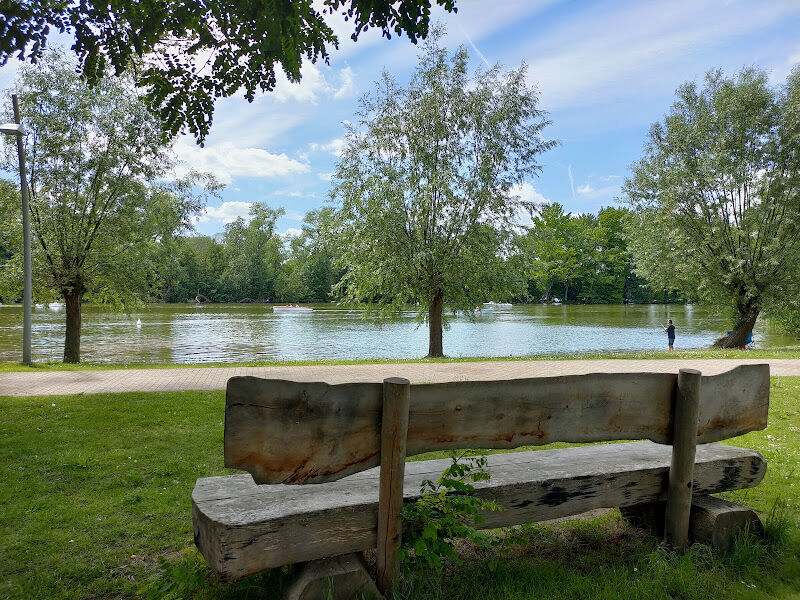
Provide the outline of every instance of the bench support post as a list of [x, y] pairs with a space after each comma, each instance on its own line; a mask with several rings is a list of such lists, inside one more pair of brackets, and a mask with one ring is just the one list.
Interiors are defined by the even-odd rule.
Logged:
[[678, 381], [673, 418], [673, 436], [671, 461], [665, 518], [665, 537], [678, 551], [683, 552], [688, 544], [689, 527], [692, 499], [692, 489], [696, 451], [701, 381], [701, 373], [693, 369], [679, 369]]
[[390, 596], [398, 566], [398, 551], [401, 544], [402, 529], [401, 514], [403, 506], [403, 490], [410, 398], [410, 381], [402, 378], [388, 378], [383, 381], [383, 401], [381, 431], [381, 458], [377, 542], [377, 576], [379, 591]]

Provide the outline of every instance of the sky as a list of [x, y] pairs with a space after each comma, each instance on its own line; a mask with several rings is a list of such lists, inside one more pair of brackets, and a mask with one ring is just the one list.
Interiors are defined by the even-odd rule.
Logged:
[[[676, 88], [688, 80], [700, 81], [707, 70], [718, 67], [730, 73], [749, 65], [769, 70], [771, 81], [779, 85], [800, 60], [800, 0], [721, 1], [682, 0], [658, 1], [456, 0], [456, 15], [436, 8], [433, 16], [447, 28], [446, 45], [452, 49], [465, 44], [474, 66], [499, 63], [511, 69], [527, 63], [529, 80], [539, 90], [541, 107], [553, 123], [543, 131], [543, 137], [560, 141], [556, 148], [540, 156], [541, 174], [521, 184], [520, 191], [528, 199], [562, 203], [570, 213], [589, 213], [614, 204], [630, 164], [639, 157], [649, 127], [670, 109]], [[290, 235], [299, 231], [305, 213], [326, 204], [332, 174], [342, 145], [343, 121], [355, 119], [359, 96], [369, 91], [384, 68], [404, 83], [414, 70], [419, 49], [404, 37], [387, 40], [374, 31], [362, 34], [357, 44], [348, 39], [353, 27], [338, 15], [329, 21], [340, 40], [339, 50], [331, 49], [330, 65], [305, 63], [299, 85], [282, 79], [274, 92], [258, 96], [251, 104], [240, 96], [217, 101], [212, 130], [202, 149], [189, 137], [178, 138], [174, 149], [183, 169], [210, 171], [226, 186], [218, 200], [212, 200], [196, 226], [198, 233], [216, 234], [238, 216], [246, 216], [253, 201], [286, 209], [277, 229]], [[0, 89], [9, 87], [18, 66], [12, 61], [0, 69]]]

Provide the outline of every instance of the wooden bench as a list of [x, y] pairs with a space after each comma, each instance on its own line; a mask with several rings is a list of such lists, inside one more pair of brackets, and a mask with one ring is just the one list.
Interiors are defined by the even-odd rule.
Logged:
[[731, 521], [716, 517], [738, 511], [745, 515], [735, 523], [753, 522], [753, 513], [712, 498], [710, 494], [758, 485], [767, 465], [756, 451], [712, 443], [766, 427], [769, 396], [769, 365], [747, 365], [713, 377], [683, 369], [678, 375], [655, 373], [595, 374], [512, 380], [414, 384], [393, 377], [381, 383], [326, 384], [232, 377], [227, 386], [224, 446], [225, 465], [251, 474], [199, 479], [191, 497], [195, 543], [213, 571], [226, 582], [287, 564], [307, 563], [288, 597], [301, 598], [323, 597], [333, 581], [336, 597], [346, 597], [357, 589], [369, 596], [379, 595], [355, 553], [376, 548], [379, 591], [389, 593], [396, 573], [396, 554], [401, 542], [401, 504], [417, 498], [423, 479], [436, 479], [448, 464], [447, 460], [405, 462], [406, 456], [432, 451], [465, 448], [513, 448], [560, 442], [644, 441], [489, 455], [490, 480], [476, 484], [476, 493], [502, 505], [503, 511], [489, 513], [483, 527], [494, 528], [565, 517], [604, 507], [625, 509], [624, 514], [642, 523], [661, 518], [666, 537], [679, 548], [685, 547], [692, 527], [696, 536], [713, 542], [716, 524], [731, 530]]

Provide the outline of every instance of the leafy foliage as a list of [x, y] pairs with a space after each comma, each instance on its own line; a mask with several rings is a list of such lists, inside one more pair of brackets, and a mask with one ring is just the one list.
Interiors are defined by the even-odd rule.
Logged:
[[[201, 208], [204, 199], [193, 191], [201, 179], [196, 175], [170, 186], [158, 180], [171, 166], [169, 147], [159, 125], [133, 91], [120, 80], [106, 79], [91, 89], [75, 71], [75, 65], [62, 54], [53, 52], [39, 65], [22, 68], [18, 82], [18, 92], [27, 135], [25, 140], [34, 253], [34, 266], [39, 298], [63, 297], [67, 303], [67, 341], [64, 359], [79, 360], [80, 303], [85, 295], [94, 301], [122, 304], [144, 296], [153, 282], [155, 271], [149, 259], [151, 246], [158, 240], [191, 229], [191, 216]], [[16, 147], [7, 141], [3, 165], [9, 171], [15, 170]], [[214, 190], [214, 181], [207, 180], [210, 189]]]
[[725, 347], [741, 346], [761, 311], [779, 299], [799, 279], [800, 237], [800, 68], [795, 69], [781, 88], [769, 87], [767, 72], [747, 68], [731, 78], [718, 71], [708, 72], [702, 90], [692, 81], [678, 88], [676, 101], [663, 121], [652, 125], [642, 158], [635, 164], [622, 190], [637, 213], [629, 241], [639, 273], [659, 287], [683, 290], [735, 309], [734, 332], [716, 343]]
[[400, 551], [401, 561], [411, 567], [427, 566], [439, 571], [443, 567], [443, 558], [459, 563], [454, 544], [456, 539], [467, 539], [479, 545], [493, 544], [493, 538], [476, 529], [476, 525], [485, 521], [483, 512], [503, 510], [498, 504], [475, 496], [474, 482], [490, 480], [490, 474], [486, 469], [488, 459], [484, 456], [474, 456], [466, 451], [452, 454], [452, 464], [447, 467], [436, 483], [428, 479], [422, 482], [420, 499], [404, 506], [402, 517], [404, 522], [403, 541]]
[[674, 294], [667, 296], [655, 294], [633, 271], [633, 261], [625, 236], [626, 223], [632, 217], [629, 210], [621, 208], [602, 208], [597, 215], [587, 214], [576, 216], [566, 213], [560, 204], [555, 203], [542, 207], [532, 220], [532, 224], [526, 233], [518, 237], [518, 244], [522, 252], [522, 267], [528, 276], [528, 290], [523, 299], [544, 302], [557, 298], [563, 301], [594, 304], [631, 302], [678, 301], [682, 298]]
[[[166, 131], [173, 135], [185, 127], [202, 143], [210, 130], [215, 98], [232, 96], [242, 89], [247, 100], [252, 102], [257, 91], [272, 91], [277, 83], [276, 65], [292, 83], [300, 80], [303, 59], [328, 61], [328, 46], [338, 47], [338, 39], [327, 20], [342, 13], [353, 25], [352, 40], [371, 27], [381, 29], [384, 36], [406, 34], [412, 42], [427, 36], [432, 0], [402, 0], [390, 3], [379, 0], [324, 0], [321, 4], [308, 0], [214, 0], [207, 2], [174, 2], [167, 0], [119, 0], [111, 4], [97, 0], [66, 2], [59, 0], [20, 1], [0, 3], [0, 66], [13, 56], [34, 61], [41, 59], [51, 31], [73, 35], [73, 51], [78, 58], [80, 71], [91, 85], [98, 85], [109, 69], [118, 76], [129, 72], [138, 86], [145, 88], [148, 105], [159, 115]], [[456, 9], [454, 0], [436, 0], [436, 4], [453, 13]]]
[[494, 296], [506, 294], [520, 282], [506, 260], [514, 252], [513, 235], [518, 214], [535, 208], [514, 192], [514, 185], [540, 171], [537, 156], [554, 145], [539, 135], [548, 122], [538, 107], [538, 95], [527, 83], [526, 66], [506, 72], [497, 67], [468, 75], [468, 54], [462, 46], [451, 58], [440, 44], [443, 31], [437, 31], [424, 43], [415, 74], [406, 88], [385, 72], [374, 93], [362, 98], [358, 122], [348, 126], [344, 150], [336, 171], [332, 197], [339, 201], [335, 232], [339, 264], [346, 271], [336, 291], [349, 303], [370, 302], [385, 315], [397, 314], [409, 302], [419, 302], [419, 316], [430, 324], [430, 356], [442, 356], [441, 329], [444, 302], [452, 309], [469, 310]]

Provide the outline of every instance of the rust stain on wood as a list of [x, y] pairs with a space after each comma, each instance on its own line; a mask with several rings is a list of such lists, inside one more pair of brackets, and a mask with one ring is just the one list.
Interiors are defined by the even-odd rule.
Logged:
[[[458, 448], [510, 448], [556, 442], [590, 442], [645, 438], [660, 443], [672, 443], [672, 409], [676, 376], [662, 373], [635, 373], [631, 374], [598, 374], [513, 380], [412, 385], [408, 432], [408, 454]], [[373, 383], [333, 385], [238, 377], [229, 379], [226, 407], [225, 448], [226, 466], [248, 470], [259, 483], [313, 483], [331, 481], [378, 465], [380, 441], [381, 384]], [[716, 376], [703, 377], [701, 415], [698, 430], [699, 442], [716, 441], [766, 427], [769, 391], [769, 371], [766, 365], [746, 365]]]

